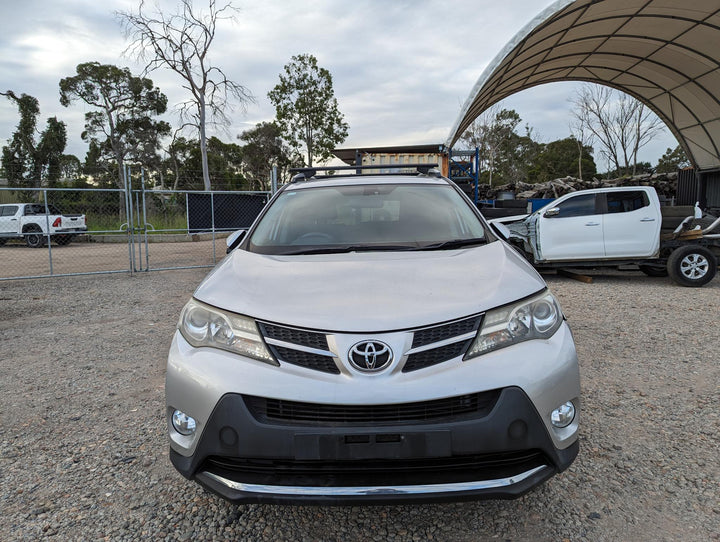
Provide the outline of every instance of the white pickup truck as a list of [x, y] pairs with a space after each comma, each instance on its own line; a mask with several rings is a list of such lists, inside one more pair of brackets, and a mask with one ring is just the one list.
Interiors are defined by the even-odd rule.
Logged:
[[494, 219], [489, 222], [500, 228], [507, 227], [503, 234], [536, 268], [587, 267], [616, 267], [622, 265], [636, 265], [646, 274], [652, 276], [670, 276], [678, 285], [699, 287], [707, 283], [716, 275], [720, 250], [720, 219], [703, 223], [707, 227], [699, 226], [695, 216], [689, 216], [676, 228], [663, 231], [663, 210], [672, 208], [661, 207], [656, 191], [651, 187], [638, 186], [634, 187], [605, 188], [579, 191], [564, 195], [529, 215]]
[[64, 215], [54, 206], [40, 203], [14, 203], [0, 205], [0, 246], [4, 245], [10, 239], [24, 239], [28, 247], [37, 248], [44, 246], [49, 236], [59, 245], [68, 245], [76, 235], [87, 232], [86, 219], [84, 215]]

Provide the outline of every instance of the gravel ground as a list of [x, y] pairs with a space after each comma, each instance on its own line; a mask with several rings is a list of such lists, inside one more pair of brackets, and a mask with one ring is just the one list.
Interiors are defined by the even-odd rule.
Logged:
[[[128, 271], [130, 267], [130, 254], [127, 242], [95, 242], [101, 236], [93, 236], [94, 242], [74, 242], [66, 246], [51, 245], [51, 251], [47, 247], [36, 249], [27, 247], [19, 241], [13, 240], [0, 248], [2, 263], [0, 267], [0, 278], [11, 278], [94, 272]], [[203, 266], [211, 266], [224, 257], [226, 248], [224, 239], [219, 234], [213, 247], [213, 241], [196, 236], [199, 240], [190, 242], [152, 242], [147, 246], [142, 242], [136, 243], [133, 248], [134, 262], [134, 270], [154, 270], [180, 267]], [[175, 236], [182, 239], [186, 236]], [[52, 259], [52, 274], [50, 263]]]
[[563, 305], [575, 335], [582, 371], [584, 404], [580, 455], [570, 469], [519, 500], [430, 505], [359, 507], [286, 507], [270, 505], [231, 506], [175, 473], [168, 460], [163, 414], [165, 358], [180, 309], [206, 271], [192, 270], [134, 275], [113, 275], [0, 282], [0, 515], [3, 521], [1, 540], [230, 540], [361, 541], [410, 540], [471, 541], [484, 540], [697, 541], [720, 540], [720, 426], [719, 422], [720, 278], [701, 289], [680, 288], [666, 279], [649, 279], [638, 273], [596, 275], [592, 285], [553, 275], [545, 277]]

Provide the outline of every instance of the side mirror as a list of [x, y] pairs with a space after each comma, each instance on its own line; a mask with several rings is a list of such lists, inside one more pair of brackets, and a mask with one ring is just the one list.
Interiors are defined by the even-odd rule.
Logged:
[[504, 240], [506, 241], [510, 238], [511, 232], [505, 224], [501, 223], [491, 223], [491, 226], [494, 232]]
[[226, 239], [226, 254], [229, 254], [232, 250], [236, 248], [244, 238], [248, 230], [237, 230], [229, 235]]
[[559, 216], [560, 210], [557, 206], [553, 208], [549, 209], [542, 215], [546, 218], [550, 218], [555, 216]]

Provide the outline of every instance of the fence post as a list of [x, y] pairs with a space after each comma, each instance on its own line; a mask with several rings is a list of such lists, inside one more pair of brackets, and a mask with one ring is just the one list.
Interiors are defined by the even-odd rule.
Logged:
[[211, 199], [211, 219], [213, 247], [213, 264], [217, 263], [216, 257], [215, 236], [215, 224], [214, 201], [214, 193], [212, 192], [210, 193]]
[[47, 198], [47, 190], [43, 190], [44, 203], [45, 209], [46, 233], [48, 248], [49, 265], [50, 271], [50, 275], [54, 275], [53, 266], [52, 254], [51, 241], [50, 226], [49, 217], [49, 208]]
[[144, 165], [141, 169], [141, 179], [142, 201], [142, 227], [144, 231], [145, 253], [145, 261], [146, 263], [144, 271], [149, 271], [148, 231], [147, 225], [146, 200], [145, 188], [144, 169]]
[[131, 184], [130, 171], [130, 167], [124, 164], [123, 171], [125, 191], [127, 222], [128, 242], [130, 273], [133, 274], [135, 266], [134, 263], [134, 236], [133, 232], [134, 226], [133, 220]]
[[185, 192], [185, 202], [186, 222], [187, 232], [188, 236], [190, 234], [189, 221], [189, 216], [190, 212], [189, 207], [189, 201], [188, 192]]
[[271, 180], [271, 194], [273, 195], [277, 192], [278, 176], [278, 169], [277, 165], [272, 167]]
[[[134, 197], [134, 211], [133, 230], [134, 248], [138, 248], [137, 256], [135, 262], [136, 266], [135, 271], [142, 271], [142, 241], [140, 237], [140, 212], [139, 197], [136, 190], [130, 197]], [[137, 233], [137, 237], [134, 235]]]

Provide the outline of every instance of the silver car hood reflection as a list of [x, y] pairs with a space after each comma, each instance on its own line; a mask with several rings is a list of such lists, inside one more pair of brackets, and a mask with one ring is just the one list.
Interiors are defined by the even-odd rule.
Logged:
[[418, 327], [451, 320], [484, 311], [528, 296], [544, 288], [545, 282], [524, 259], [502, 242], [493, 242], [486, 245], [455, 250], [396, 252], [369, 252], [315, 255], [275, 256], [257, 254], [237, 249], [229, 255], [208, 275], [195, 292], [198, 300], [226, 310], [271, 322], [318, 330], [346, 332], [380, 332]]

